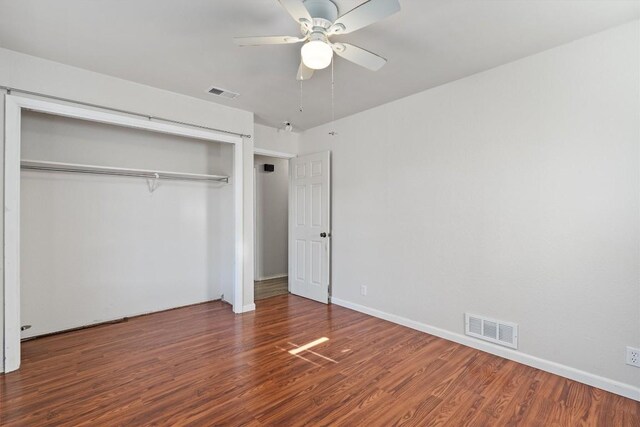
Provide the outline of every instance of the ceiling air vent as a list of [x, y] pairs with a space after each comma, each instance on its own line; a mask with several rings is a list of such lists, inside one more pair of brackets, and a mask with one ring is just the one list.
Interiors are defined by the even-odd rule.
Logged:
[[487, 341], [516, 349], [518, 336], [518, 325], [514, 323], [497, 320], [471, 314], [465, 312], [465, 334], [471, 336]]
[[229, 99], [233, 99], [237, 98], [240, 94], [225, 89], [214, 87], [212, 87], [208, 89], [208, 93], [218, 96], [224, 97]]

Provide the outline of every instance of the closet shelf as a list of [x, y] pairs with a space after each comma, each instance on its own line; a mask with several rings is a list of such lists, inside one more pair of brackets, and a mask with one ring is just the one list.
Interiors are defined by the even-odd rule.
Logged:
[[229, 176], [161, 171], [112, 167], [92, 165], [65, 163], [23, 159], [21, 162], [21, 169], [26, 170], [47, 171], [54, 172], [77, 173], [100, 175], [106, 175], [136, 177], [165, 180], [200, 181], [229, 182]]

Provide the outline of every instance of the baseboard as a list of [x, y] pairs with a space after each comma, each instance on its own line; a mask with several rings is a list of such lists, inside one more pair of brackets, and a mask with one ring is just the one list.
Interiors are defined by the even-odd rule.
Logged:
[[511, 349], [505, 348], [489, 343], [477, 341], [471, 337], [449, 331], [399, 316], [333, 297], [331, 303], [398, 324], [476, 349], [542, 370], [557, 375], [635, 400], [640, 402], [640, 388], [593, 374], [548, 360], [540, 358]]
[[95, 327], [126, 322], [130, 320], [155, 314], [186, 308], [218, 301], [225, 302], [219, 297], [217, 298], [188, 304], [179, 306], [174, 306], [167, 308], [163, 308], [152, 311], [139, 312], [135, 314], [129, 315], [108, 320], [102, 320], [92, 323], [79, 326], [41, 334], [23, 338], [21, 338], [21, 342], [24, 342], [41, 338], [67, 333], [81, 330]]
[[254, 280], [257, 281], [262, 281], [275, 279], [287, 277], [289, 275], [286, 273], [284, 274], [279, 274], [270, 276], [262, 277]]
[[255, 303], [251, 303], [253, 304], [249, 304], [242, 306], [241, 311], [235, 312], [238, 314], [254, 311], [255, 311], [256, 308]]

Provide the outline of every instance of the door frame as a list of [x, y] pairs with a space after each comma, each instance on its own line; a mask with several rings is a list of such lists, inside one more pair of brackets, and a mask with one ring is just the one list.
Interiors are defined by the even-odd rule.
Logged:
[[282, 152], [271, 150], [259, 148], [255, 147], [257, 148], [254, 148], [254, 155], [260, 155], [279, 158], [288, 159], [294, 158], [297, 157], [297, 154]]
[[[253, 178], [253, 207], [254, 229], [254, 283], [258, 278], [258, 272], [260, 271], [259, 267], [261, 266], [262, 258], [258, 255], [259, 249], [258, 225], [257, 208], [258, 198], [257, 173], [255, 162], [255, 155], [259, 155], [284, 159], [291, 159], [297, 157], [297, 154], [289, 153], [254, 147], [254, 157], [252, 158], [254, 175]], [[289, 216], [288, 208], [287, 210]]]
[[254, 227], [253, 234], [254, 260], [254, 286], [259, 277], [260, 266], [261, 260], [258, 255], [259, 251], [258, 222], [257, 207], [258, 203], [257, 180], [257, 168], [255, 164], [255, 158], [254, 156], [253, 175], [253, 223]]
[[234, 185], [234, 232], [235, 239], [234, 268], [234, 279], [232, 304], [234, 313], [243, 313], [243, 211], [243, 137], [235, 135], [176, 124], [156, 121], [88, 108], [73, 104], [18, 96], [6, 94], [5, 102], [4, 180], [3, 184], [4, 196], [4, 247], [3, 262], [4, 296], [3, 300], [4, 316], [4, 362], [2, 366], [4, 372], [10, 372], [18, 369], [20, 365], [20, 199], [20, 162], [22, 109], [77, 119], [198, 139], [232, 144], [234, 153], [233, 170], [230, 180]]

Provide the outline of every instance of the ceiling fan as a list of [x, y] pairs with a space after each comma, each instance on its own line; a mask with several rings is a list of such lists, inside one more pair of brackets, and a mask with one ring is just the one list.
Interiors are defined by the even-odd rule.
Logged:
[[314, 70], [324, 69], [331, 64], [334, 52], [343, 58], [373, 71], [380, 69], [388, 60], [366, 50], [351, 44], [338, 42], [332, 44], [330, 37], [336, 34], [347, 34], [386, 18], [400, 10], [399, 0], [368, 0], [338, 18], [338, 7], [330, 0], [279, 0], [280, 3], [301, 27], [301, 37], [289, 36], [237, 37], [233, 39], [239, 46], [256, 46], [263, 45], [304, 43], [301, 49], [301, 61], [297, 75], [297, 80], [306, 80], [312, 77]]

